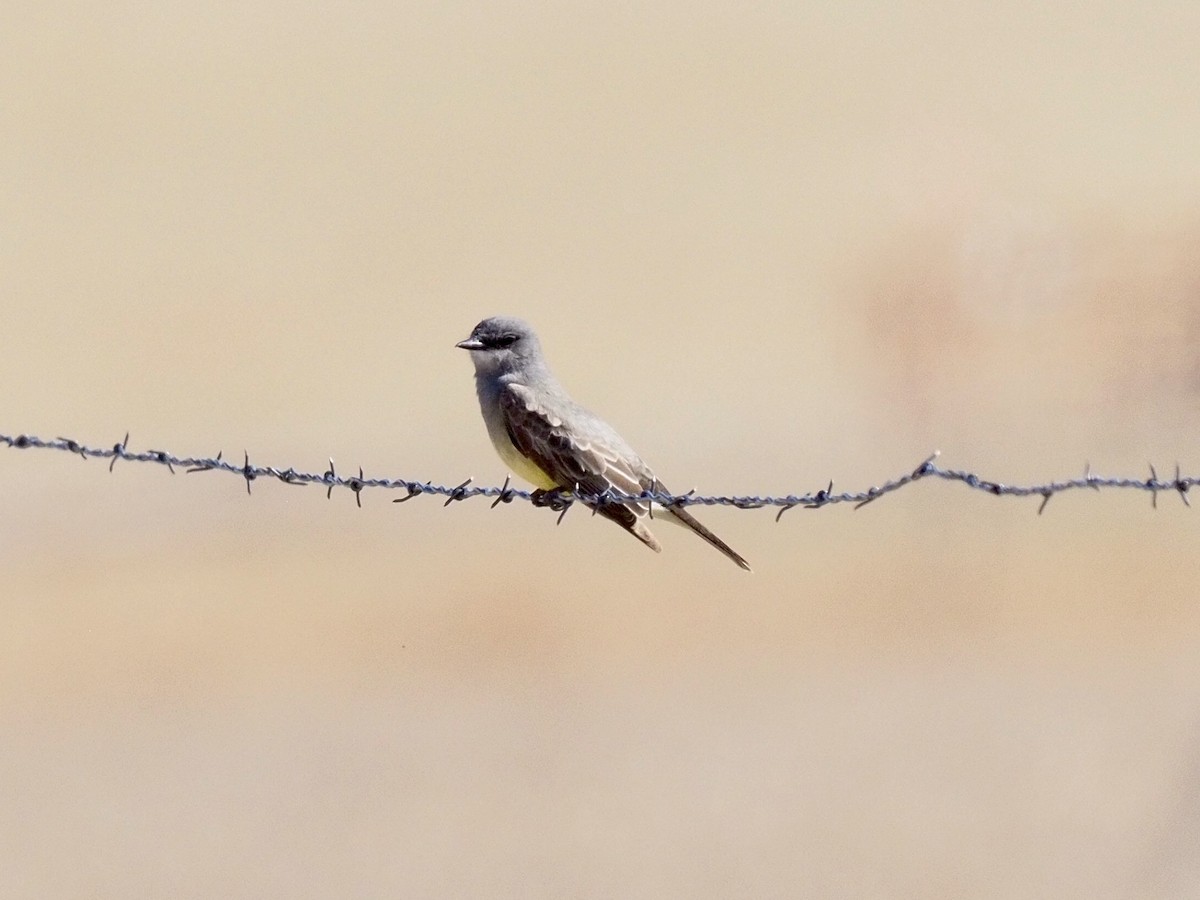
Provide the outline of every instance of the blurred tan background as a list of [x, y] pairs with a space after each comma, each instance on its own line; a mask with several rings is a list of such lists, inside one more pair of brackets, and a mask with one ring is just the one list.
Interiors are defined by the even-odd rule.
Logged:
[[[530, 318], [568, 389], [615, 424], [675, 489], [739, 494], [861, 488], [907, 470], [938, 448], [944, 463], [1014, 482], [1096, 473], [1200, 472], [1200, 398], [1200, 7], [1193, 3], [704, 5], [454, 4], [20, 4], [8, 10], [0, 52], [0, 431], [169, 450], [321, 471], [331, 455], [342, 470], [447, 483], [503, 481], [477, 412], [469, 360], [452, 346], [483, 316], [503, 312]], [[1038, 506], [930, 481], [859, 511], [703, 511], [702, 517], [756, 566], [749, 576], [682, 531], [665, 530], [661, 557], [599, 519], [509, 506], [352, 496], [223, 478], [9, 449], [0, 453], [0, 894], [6, 897], [1183, 897], [1200, 895], [1200, 520], [1173, 496], [1075, 493]]]

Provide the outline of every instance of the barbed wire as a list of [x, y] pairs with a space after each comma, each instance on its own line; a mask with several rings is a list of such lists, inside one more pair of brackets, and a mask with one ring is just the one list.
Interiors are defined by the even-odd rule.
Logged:
[[834, 492], [832, 480], [825, 488], [799, 495], [773, 496], [746, 495], [732, 496], [698, 494], [695, 490], [675, 495], [654, 489], [631, 495], [613, 489], [597, 494], [581, 491], [529, 491], [511, 487], [508, 476], [502, 486], [475, 486], [471, 477], [454, 487], [399, 478], [371, 478], [359, 467], [357, 475], [339, 475], [331, 458], [328, 469], [321, 474], [252, 464], [246, 451], [241, 464], [223, 458], [221, 451], [214, 457], [181, 457], [164, 450], [130, 451], [128, 433], [110, 448], [92, 447], [62, 436], [48, 441], [26, 433], [15, 436], [0, 434], [0, 443], [15, 449], [47, 449], [67, 452], [84, 458], [108, 459], [111, 473], [117, 461], [163, 465], [174, 475], [177, 468], [189, 473], [216, 471], [243, 477], [248, 495], [256, 478], [271, 478], [292, 486], [318, 485], [327, 488], [327, 499], [336, 487], [351, 490], [360, 509], [362, 491], [373, 488], [404, 491], [406, 495], [391, 502], [402, 503], [424, 494], [445, 498], [444, 506], [476, 497], [493, 498], [492, 507], [519, 499], [560, 512], [560, 519], [576, 500], [595, 511], [604, 505], [637, 501], [651, 501], [665, 507], [708, 506], [730, 506], [741, 509], [777, 508], [776, 521], [793, 508], [816, 509], [838, 504], [851, 504], [856, 509], [923, 479], [934, 478], [954, 482], [995, 496], [1042, 497], [1037, 513], [1042, 513], [1052, 496], [1077, 489], [1133, 489], [1148, 492], [1156, 509], [1158, 492], [1175, 492], [1189, 508], [1188, 490], [1200, 483], [1200, 477], [1182, 475], [1177, 463], [1174, 478], [1161, 478], [1151, 463], [1148, 478], [1096, 476], [1087, 464], [1081, 477], [1030, 485], [1015, 485], [987, 479], [970, 472], [945, 468], [935, 463], [940, 454], [936, 451], [910, 472], [859, 491]]

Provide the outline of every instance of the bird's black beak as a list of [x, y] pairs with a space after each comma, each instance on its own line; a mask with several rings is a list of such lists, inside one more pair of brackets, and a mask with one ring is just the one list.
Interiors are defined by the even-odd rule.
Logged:
[[468, 350], [480, 350], [484, 349], [484, 344], [475, 337], [472, 337], [454, 344], [458, 348]]

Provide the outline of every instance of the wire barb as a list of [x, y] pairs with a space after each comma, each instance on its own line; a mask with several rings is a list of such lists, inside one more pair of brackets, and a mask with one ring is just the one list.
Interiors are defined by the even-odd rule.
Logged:
[[[820, 489], [804, 504], [805, 508], [810, 509], [817, 509], [829, 503], [832, 496], [833, 484], [832, 478], [826, 488]], [[866, 500], [859, 504], [859, 506], [863, 505], [871, 500]]]
[[[778, 524], [784, 513], [789, 511], [799, 505], [800, 505], [799, 501], [795, 502], [790, 502], [786, 505], [780, 508], [775, 518], [775, 523]], [[793, 499], [790, 497], [786, 499]]]
[[166, 465], [171, 474], [175, 475], [175, 470], [168, 454], [165, 451], [153, 450], [151, 452], [159, 463]]
[[687, 506], [690, 500], [697, 492], [697, 488], [692, 488], [684, 494], [676, 496], [667, 500], [663, 505], [672, 508], [683, 508]]
[[[511, 476], [510, 474], [505, 477], [504, 482], [490, 508], [494, 509], [501, 503], [511, 503], [515, 493], [509, 487]], [[393, 501], [397, 503], [402, 501]]]
[[322, 481], [328, 485], [327, 492], [327, 499], [331, 499], [332, 491], [335, 486], [339, 483], [337, 477], [333, 459], [329, 457], [329, 467], [322, 477]]
[[305, 482], [297, 480], [300, 474], [290, 467], [286, 470], [281, 472], [276, 470], [274, 472], [277, 478], [285, 484], [303, 487], [308, 485]]
[[400, 486], [406, 487], [408, 494], [404, 497], [393, 500], [393, 503], [403, 503], [425, 492], [425, 488], [432, 486], [427, 483], [425, 486], [415, 482], [400, 482]]
[[[217, 455], [214, 459], [196, 461], [195, 465], [185, 470], [185, 474], [189, 474], [197, 472], [209, 471], [222, 465], [222, 459], [223, 451], [219, 451]], [[178, 460], [173, 461], [178, 462]]]
[[[868, 490], [866, 498], [856, 504], [853, 508], [856, 511], [873, 502], [883, 495], [881, 491], [873, 487]], [[818, 508], [817, 505], [813, 505], [808, 508]], [[824, 505], [823, 503], [818, 505]]]
[[125, 435], [124, 440], [114, 445], [112, 451], [112, 459], [109, 466], [110, 475], [118, 458], [125, 458], [125, 449], [128, 444], [130, 433], [127, 431]]
[[63, 443], [68, 451], [79, 454], [81, 458], [86, 461], [88, 457], [81, 446], [78, 443], [71, 439], [60, 437], [56, 439]]
[[246, 488], [248, 496], [252, 495], [251, 488], [251, 482], [257, 477], [257, 473], [249, 463], [248, 452], [244, 450], [244, 464], [241, 470], [246, 482]]
[[612, 503], [612, 490], [607, 488], [595, 497], [595, 502], [590, 504], [591, 514], [593, 517], [600, 512], [602, 508]]
[[453, 502], [463, 500], [470, 496], [465, 489], [473, 482], [473, 477], [468, 477], [466, 480], [451, 490], [447, 500], [442, 507], [447, 507]]
[[912, 473], [913, 480], [921, 478], [934, 473], [934, 462], [940, 455], [940, 450], [935, 450], [932, 454], [925, 459]]

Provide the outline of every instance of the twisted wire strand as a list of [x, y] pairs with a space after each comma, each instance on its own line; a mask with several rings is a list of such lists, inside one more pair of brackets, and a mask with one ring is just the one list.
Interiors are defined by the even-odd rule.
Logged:
[[328, 470], [318, 473], [251, 464], [247, 451], [241, 463], [225, 459], [220, 451], [215, 457], [179, 456], [164, 450], [130, 450], [129, 434], [109, 448], [89, 446], [65, 436], [48, 440], [26, 434], [11, 436], [0, 433], [0, 443], [14, 449], [42, 449], [62, 451], [87, 458], [108, 459], [110, 473], [118, 461], [164, 465], [173, 475], [178, 468], [190, 473], [217, 471], [242, 477], [250, 494], [252, 482], [260, 478], [271, 478], [293, 486], [318, 485], [326, 488], [330, 498], [335, 487], [351, 490], [360, 508], [362, 491], [375, 488], [404, 491], [406, 495], [392, 502], [400, 503], [425, 494], [445, 498], [444, 505], [477, 497], [493, 498], [492, 507], [519, 499], [564, 512], [576, 499], [594, 510], [606, 504], [649, 500], [664, 506], [730, 506], [741, 509], [777, 508], [776, 521], [794, 507], [813, 509], [839, 504], [852, 504], [856, 509], [923, 479], [936, 477], [996, 496], [1041, 497], [1040, 515], [1051, 497], [1072, 490], [1132, 489], [1149, 492], [1155, 508], [1159, 491], [1175, 492], [1188, 507], [1188, 490], [1200, 482], [1200, 477], [1182, 475], [1177, 464], [1173, 478], [1161, 478], [1152, 464], [1149, 478], [1097, 476], [1088, 464], [1080, 477], [1029, 485], [1006, 484], [965, 471], [938, 466], [936, 451], [911, 471], [860, 491], [834, 492], [832, 480], [825, 488], [804, 494], [772, 495], [703, 495], [693, 491], [675, 495], [658, 490], [631, 494], [610, 490], [597, 495], [579, 490], [547, 493], [511, 488], [508, 477], [502, 486], [476, 486], [471, 478], [453, 486], [396, 478], [367, 477], [360, 466], [357, 475], [338, 474], [331, 458]]

